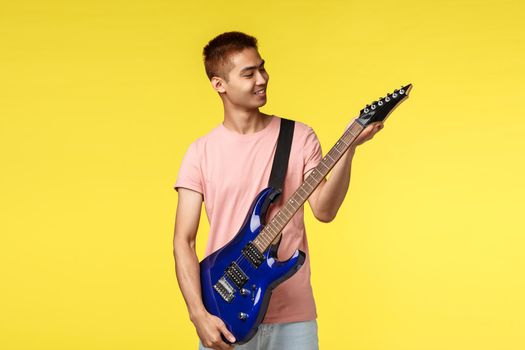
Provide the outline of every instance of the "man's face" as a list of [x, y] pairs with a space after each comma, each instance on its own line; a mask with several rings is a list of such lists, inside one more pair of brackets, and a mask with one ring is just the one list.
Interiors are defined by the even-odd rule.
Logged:
[[269, 80], [269, 76], [264, 67], [264, 61], [260, 56], [258, 52], [255, 48], [247, 48], [242, 51], [231, 55], [230, 60], [233, 67], [228, 74], [228, 81], [224, 83], [225, 91], [225, 97], [234, 105], [250, 109], [258, 108], [262, 106], [266, 103], [266, 88]]

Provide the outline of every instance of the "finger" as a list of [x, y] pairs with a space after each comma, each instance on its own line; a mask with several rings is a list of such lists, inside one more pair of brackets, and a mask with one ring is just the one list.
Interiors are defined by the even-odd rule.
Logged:
[[223, 322], [222, 321], [219, 325], [219, 328], [222, 333], [229, 342], [234, 343], [236, 339], [235, 338], [233, 335], [227, 328]]

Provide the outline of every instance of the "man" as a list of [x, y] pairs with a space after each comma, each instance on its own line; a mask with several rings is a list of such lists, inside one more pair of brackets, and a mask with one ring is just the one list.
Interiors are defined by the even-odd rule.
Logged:
[[[202, 304], [198, 260], [195, 250], [195, 242], [203, 199], [210, 226], [206, 255], [225, 245], [238, 231], [253, 200], [260, 191], [267, 186], [275, 152], [280, 123], [279, 117], [262, 113], [258, 109], [266, 104], [269, 76], [257, 48], [257, 39], [239, 32], [226, 32], [211, 40], [204, 49], [204, 62], [207, 75], [222, 101], [224, 108], [224, 122], [190, 145], [183, 159], [175, 187], [178, 192], [178, 206], [176, 216], [174, 239], [174, 253], [177, 277], [191, 320], [194, 324], [202, 346], [222, 350], [234, 348], [221, 340], [221, 334], [232, 342], [236, 341], [220, 319], [208, 313]], [[318, 348], [316, 312], [310, 281], [310, 266], [302, 207], [283, 230], [278, 255], [280, 260], [288, 258], [297, 247], [307, 253], [304, 265], [295, 275], [278, 286], [273, 292], [267, 312], [256, 336], [236, 349], [297, 349], [306, 350]], [[382, 123], [375, 123], [366, 128], [333, 169], [328, 180], [324, 179], [308, 200], [315, 217], [322, 222], [329, 222], [334, 219], [348, 189], [352, 159], [357, 145], [370, 139], [383, 127]], [[313, 130], [305, 124], [296, 121], [288, 168], [281, 198], [287, 199], [300, 185], [322, 158], [321, 146]], [[282, 199], [270, 208], [268, 218], [272, 217], [284, 203]]]

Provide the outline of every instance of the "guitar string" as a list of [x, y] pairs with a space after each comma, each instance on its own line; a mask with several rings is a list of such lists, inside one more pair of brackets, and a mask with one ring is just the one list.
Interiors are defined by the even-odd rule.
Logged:
[[[329, 155], [332, 161], [336, 158], [337, 158], [333, 165], [338, 162], [340, 158], [358, 135], [355, 135], [349, 131], [353, 128], [352, 127], [357, 123], [354, 121], [351, 126], [347, 128], [343, 134], [333, 147], [332, 147], [321, 161], [320, 164], [322, 163], [325, 158]], [[235, 261], [238, 267], [242, 270], [248, 268], [253, 268], [253, 267], [252, 263], [248, 261], [244, 254], [241, 253]], [[337, 150], [337, 145], [341, 140], [344, 144], [345, 144], [344, 150], [342, 153], [338, 148]], [[270, 248], [268, 247], [262, 252], [261, 253], [264, 258], [263, 262], [268, 259], [264, 257], [271, 252], [267, 251]], [[296, 213], [299, 208], [292, 214], [290, 218], [276, 236], [281, 233], [282, 230], [284, 229], [291, 219]], [[348, 142], [342, 141], [349, 133], [353, 136], [353, 139]], [[335, 148], [340, 154], [340, 156], [333, 158], [330, 154], [330, 153], [334, 151]], [[274, 218], [278, 216], [283, 208], [281, 208], [277, 214], [270, 220], [269, 225], [274, 219]], [[262, 232], [264, 229], [263, 227], [259, 232], [255, 237], [255, 238], [259, 237]], [[290, 198], [294, 197], [294, 196], [302, 185], [294, 193]], [[304, 204], [309, 196], [307, 196], [307, 197], [300, 206], [304, 205]], [[326, 168], [331, 170], [332, 169], [324, 164], [323, 164]], [[302, 183], [304, 184], [308, 179], [308, 178]], [[225, 273], [222, 275], [224, 276], [227, 274]], [[318, 168], [318, 165], [314, 170]], [[318, 171], [318, 172], [322, 174], [322, 172]], [[275, 257], [276, 259], [277, 257], [277, 253]], [[277, 258], [275, 261], [278, 262]], [[311, 175], [309, 177], [313, 175], [311, 173]], [[322, 177], [324, 178], [326, 175]], [[314, 187], [312, 186], [310, 185], [310, 187]], [[300, 198], [302, 198], [301, 195]]]

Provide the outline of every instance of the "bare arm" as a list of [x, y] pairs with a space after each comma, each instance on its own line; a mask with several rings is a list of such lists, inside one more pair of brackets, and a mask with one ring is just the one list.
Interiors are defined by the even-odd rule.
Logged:
[[[349, 187], [352, 160], [357, 146], [373, 138], [376, 133], [383, 127], [383, 123], [378, 122], [370, 125], [360, 134], [353, 144], [331, 170], [329, 178], [323, 180], [309, 198], [309, 203], [315, 216], [319, 221], [326, 222], [332, 221], [335, 217], [345, 197]], [[308, 176], [313, 169], [305, 174], [304, 179]]]
[[199, 337], [204, 346], [224, 350], [233, 348], [221, 340], [221, 333], [225, 335], [231, 342], [235, 341], [232, 334], [228, 331], [223, 322], [218, 318], [208, 313], [205, 308], [202, 302], [200, 279], [200, 271], [198, 258], [195, 249], [195, 242], [201, 213], [202, 201], [202, 194], [185, 188], [178, 188], [178, 204], [175, 223], [173, 247], [177, 280], [187, 306], [189, 315], [196, 328]]

